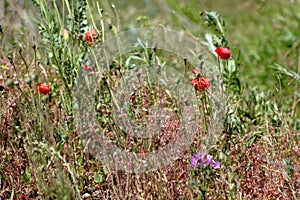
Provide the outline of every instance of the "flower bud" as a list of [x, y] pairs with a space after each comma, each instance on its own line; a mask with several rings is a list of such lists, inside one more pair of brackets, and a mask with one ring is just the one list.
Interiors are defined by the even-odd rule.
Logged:
[[26, 84], [31, 84], [32, 81], [31, 78], [28, 78], [25, 80]]
[[6, 85], [10, 87], [14, 85], [14, 81], [12, 80], [8, 80], [6, 83]]
[[219, 58], [222, 59], [228, 59], [230, 57], [231, 53], [231, 51], [227, 48], [222, 47], [218, 47], [215, 51], [218, 55]]
[[15, 86], [19, 86], [19, 81], [15, 81], [14, 84]]

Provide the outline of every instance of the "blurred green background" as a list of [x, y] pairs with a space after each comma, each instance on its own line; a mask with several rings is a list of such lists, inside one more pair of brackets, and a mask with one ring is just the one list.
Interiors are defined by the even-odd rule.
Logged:
[[[296, 0], [219, 0], [141, 0], [137, 1], [129, 0], [104, 0], [98, 2], [104, 9], [105, 18], [115, 25], [119, 22], [121, 31], [131, 28], [145, 26], [162, 25], [175, 30], [185, 30], [200, 38], [207, 32], [207, 27], [203, 25], [203, 21], [200, 16], [200, 11], [216, 11], [222, 16], [226, 23], [227, 33], [227, 39], [233, 52], [233, 56], [237, 58], [239, 50], [241, 53], [240, 78], [243, 83], [247, 83], [252, 87], [256, 86], [262, 89], [280, 90], [280, 88], [284, 88], [291, 95], [294, 91], [294, 87], [290, 90], [290, 85], [294, 83], [289, 79], [283, 76], [278, 76], [277, 71], [270, 67], [277, 63], [289, 69], [297, 71], [299, 49], [300, 11], [300, 2]], [[30, 31], [34, 30], [36, 31], [30, 34], [28, 40], [35, 40], [38, 36], [38, 34], [31, 21], [38, 17], [35, 13], [35, 8], [30, 0], [21, 1], [15, 0], [5, 0], [0, 3], [0, 9], [5, 11], [0, 15], [0, 23], [4, 27], [6, 35], [2, 36], [1, 47], [8, 48], [13, 42], [10, 36], [14, 36], [15, 42], [23, 36], [19, 31], [24, 31], [24, 27]], [[119, 21], [116, 19], [115, 11], [111, 8], [114, 3]], [[19, 28], [21, 24], [26, 24], [21, 30]], [[62, 0], [56, 0], [61, 4]]]
[[243, 82], [246, 82], [253, 86], [257, 86], [262, 89], [278, 89], [279, 84], [283, 87], [289, 87], [290, 80], [281, 79], [278, 75], [277, 71], [272, 68], [273, 64], [277, 63], [287, 68], [297, 71], [298, 57], [299, 52], [300, 8], [299, 1], [281, 0], [253, 0], [249, 1], [239, 0], [191, 0], [162, 0], [126, 1], [118, 0], [114, 2], [120, 12], [121, 25], [130, 25], [137, 24], [136, 20], [141, 14], [146, 16], [156, 25], [162, 23], [166, 26], [177, 30], [183, 28], [190, 31], [194, 34], [201, 37], [207, 31], [199, 15], [200, 11], [216, 11], [222, 16], [226, 23], [227, 33], [227, 38], [233, 51], [233, 56], [237, 57], [239, 49], [241, 52], [241, 58], [240, 77]]

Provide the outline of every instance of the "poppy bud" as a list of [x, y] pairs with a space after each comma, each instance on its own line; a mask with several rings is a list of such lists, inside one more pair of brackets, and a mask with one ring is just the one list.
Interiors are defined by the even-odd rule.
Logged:
[[30, 85], [32, 80], [30, 79], [32, 78], [28, 78], [25, 80], [26, 84], [29, 84]]
[[222, 47], [218, 47], [215, 51], [218, 55], [219, 58], [222, 59], [228, 59], [230, 57], [231, 53], [231, 51], [227, 48]]

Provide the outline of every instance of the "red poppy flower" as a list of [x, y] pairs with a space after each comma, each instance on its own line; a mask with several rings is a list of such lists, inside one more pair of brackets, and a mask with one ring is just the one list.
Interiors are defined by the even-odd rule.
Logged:
[[203, 75], [202, 77], [198, 78], [199, 77], [194, 78], [191, 83], [195, 88], [197, 90], [201, 92], [209, 88], [210, 84], [210, 80], [209, 79], [204, 77]]
[[40, 82], [38, 85], [38, 88], [41, 94], [49, 94], [50, 90], [50, 86], [47, 85]]
[[94, 29], [90, 29], [92, 30], [87, 31], [84, 36], [84, 41], [88, 43], [90, 45], [94, 43], [92, 42], [94, 42], [98, 39], [98, 35]]
[[198, 84], [199, 80], [199, 78], [197, 77], [195, 78], [191, 81], [192, 86], [194, 86]]
[[228, 59], [230, 57], [231, 53], [231, 51], [227, 48], [223, 47], [219, 47], [214, 51], [219, 55], [217, 56], [221, 59]]

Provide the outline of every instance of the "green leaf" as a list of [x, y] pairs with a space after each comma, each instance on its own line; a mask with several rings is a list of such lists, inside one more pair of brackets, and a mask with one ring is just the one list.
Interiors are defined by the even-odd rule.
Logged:
[[100, 183], [104, 180], [103, 179], [102, 175], [98, 173], [94, 173], [94, 180], [96, 183]]
[[126, 67], [127, 65], [127, 67], [131, 65], [131, 60], [144, 61], [145, 63], [145, 60], [137, 56], [131, 56], [126, 60], [125, 65]]
[[5, 65], [1, 65], [0, 68], [4, 69], [5, 70], [9, 69], [9, 67]]
[[77, 162], [80, 166], [83, 162], [83, 160], [82, 156], [78, 156]]
[[56, 151], [58, 151], [58, 152], [62, 150], [63, 146], [63, 143], [61, 142], [59, 142], [56, 147]]
[[103, 171], [106, 176], [108, 173], [109, 173], [107, 168], [105, 167], [103, 167]]
[[300, 75], [293, 71], [289, 69], [287, 69], [280, 65], [276, 63], [273, 65], [276, 65], [270, 68], [273, 68], [277, 70], [282, 74], [289, 76], [293, 78], [300, 84]]
[[28, 183], [26, 184], [31, 183], [31, 171], [27, 168], [26, 168], [25, 172], [22, 176], [21, 174], [21, 182], [24, 183]]
[[257, 136], [255, 134], [255, 136], [251, 138], [251, 139], [247, 141], [246, 146], [247, 148], [251, 147], [251, 146], [256, 140]]
[[233, 60], [228, 60], [228, 71], [231, 73], [237, 72], [236, 71], [235, 61]]

